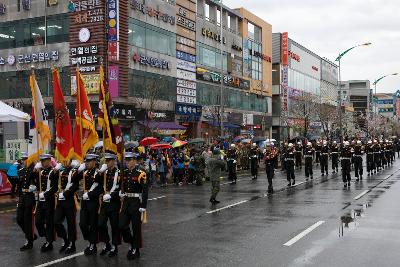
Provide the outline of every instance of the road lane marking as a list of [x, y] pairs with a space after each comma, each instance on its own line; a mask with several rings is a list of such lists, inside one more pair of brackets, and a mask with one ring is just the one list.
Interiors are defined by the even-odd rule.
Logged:
[[305, 230], [303, 231], [299, 234], [284, 244], [283, 245], [288, 247], [292, 245], [297, 242], [311, 232], [324, 223], [326, 222], [324, 221], [319, 221], [317, 222]]
[[65, 257], [52, 261], [35, 266], [36, 267], [44, 267], [56, 264], [67, 260], [72, 259], [76, 257], [83, 256], [84, 254], [84, 252], [79, 252], [81, 253], [78, 253]]
[[150, 201], [161, 199], [167, 197], [165, 196], [159, 196], [161, 197], [157, 197], [149, 199], [147, 200]]
[[[221, 183], [221, 185], [225, 185], [233, 183], [230, 181], [229, 182]], [[243, 179], [238, 179], [237, 178], [236, 182], [242, 181]], [[250, 180], [248, 179], [244, 179], [245, 180]]]
[[370, 190], [366, 190], [364, 191], [360, 194], [355, 197], [354, 196], [354, 200], [357, 200], [364, 196], [366, 194], [370, 192]]
[[244, 203], [250, 201], [248, 200], [245, 200], [238, 202], [224, 207], [217, 209], [206, 212], [207, 214], [211, 214], [219, 211], [233, 207]]

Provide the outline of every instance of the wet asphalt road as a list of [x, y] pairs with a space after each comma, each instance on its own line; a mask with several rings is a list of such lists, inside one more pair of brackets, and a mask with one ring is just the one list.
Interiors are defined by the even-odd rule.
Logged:
[[[98, 256], [87, 257], [78, 255], [72, 259], [62, 261], [51, 266], [226, 266], [399, 266], [400, 258], [398, 251], [400, 243], [399, 219], [400, 215], [400, 196], [397, 192], [400, 188], [400, 159], [394, 165], [371, 177], [364, 176], [364, 180], [357, 183], [353, 180], [350, 189], [343, 189], [340, 174], [331, 174], [327, 177], [321, 177], [314, 166], [314, 181], [305, 182], [304, 169], [296, 171], [296, 186], [287, 190], [285, 174], [278, 172], [274, 180], [275, 195], [266, 195], [267, 183], [266, 177], [263, 173], [258, 180], [252, 181], [248, 175], [241, 175], [237, 185], [223, 184], [218, 199], [222, 202], [213, 208], [209, 203], [210, 184], [199, 187], [192, 185], [179, 187], [157, 188], [151, 190], [148, 208], [148, 223], [144, 227], [144, 246], [140, 260], [129, 262], [125, 258], [127, 247], [124, 243], [120, 248], [118, 259]], [[18, 248], [24, 243], [24, 238], [15, 221], [15, 211], [0, 213], [0, 266], [36, 266], [64, 258], [58, 252], [61, 241], [56, 241], [54, 251], [46, 255], [39, 252], [42, 240], [35, 243], [34, 250], [21, 253]], [[76, 252], [81, 252], [86, 245], [79, 236]]]

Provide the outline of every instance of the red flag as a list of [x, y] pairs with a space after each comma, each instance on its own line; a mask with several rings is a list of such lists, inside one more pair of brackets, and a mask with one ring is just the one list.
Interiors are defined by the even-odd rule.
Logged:
[[56, 140], [56, 147], [55, 156], [57, 160], [66, 165], [69, 163], [73, 155], [74, 150], [73, 146], [72, 129], [71, 119], [70, 118], [60, 84], [59, 73], [57, 69], [53, 67], [52, 72], [53, 77], [53, 81], [54, 99], [53, 97], [55, 116]]
[[104, 69], [102, 65], [100, 68], [100, 83], [99, 102], [98, 121], [99, 125], [103, 130], [103, 144], [104, 150], [112, 151], [117, 154], [120, 160], [122, 159], [123, 151], [124, 147], [122, 134], [116, 114], [115, 110], [109, 90], [108, 86], [105, 79]]
[[88, 150], [94, 146], [98, 141], [98, 136], [94, 125], [94, 121], [93, 116], [89, 102], [84, 85], [80, 72], [77, 69], [76, 76], [76, 85], [77, 89], [76, 98], [76, 117], [74, 133], [73, 137], [74, 147], [74, 154], [76, 159], [82, 161], [86, 155]]

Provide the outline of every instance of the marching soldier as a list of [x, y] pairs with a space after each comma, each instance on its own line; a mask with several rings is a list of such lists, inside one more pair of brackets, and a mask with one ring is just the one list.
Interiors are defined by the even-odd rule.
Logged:
[[285, 141], [285, 143], [281, 145], [280, 157], [281, 163], [281, 171], [285, 171], [286, 169], [285, 162], [286, 164], [285, 157], [288, 147], [288, 145]]
[[[119, 220], [119, 212], [121, 207], [121, 203], [119, 195], [120, 173], [117, 167], [117, 158], [115, 154], [109, 153], [105, 153], [104, 157], [106, 164], [103, 164], [99, 172], [102, 176], [103, 182], [103, 196], [101, 199], [101, 206], [99, 216], [99, 221], [98, 228], [100, 241], [106, 243], [100, 254], [102, 256], [108, 253], [109, 258], [118, 255], [118, 246], [120, 243]], [[110, 237], [108, 233], [107, 221], [110, 221], [112, 235], [111, 244], [110, 243]]]
[[236, 184], [237, 180], [236, 166], [237, 154], [235, 144], [231, 144], [231, 146], [229, 150], [227, 152], [227, 159], [228, 175], [229, 179], [231, 182], [231, 184]]
[[339, 147], [336, 141], [333, 141], [333, 143], [331, 149], [332, 167], [333, 173], [338, 173], [338, 169], [339, 151]]
[[47, 252], [53, 250], [53, 242], [55, 239], [54, 218], [55, 206], [55, 194], [57, 191], [57, 176], [51, 165], [51, 154], [41, 154], [40, 157], [40, 162], [35, 165], [35, 173], [38, 191], [38, 200], [36, 210], [36, 215], [35, 222], [38, 233], [40, 237], [45, 237], [46, 241], [41, 248], [41, 252]]
[[312, 143], [308, 141], [307, 146], [304, 152], [305, 168], [305, 172], [306, 180], [307, 182], [310, 176], [312, 180], [313, 178], [313, 159], [315, 151], [312, 146]]
[[302, 169], [302, 149], [303, 151], [302, 143], [300, 142], [298, 142], [295, 147], [295, 163], [296, 169]]
[[271, 148], [271, 144], [269, 144], [268, 146], [267, 144], [265, 151], [264, 160], [266, 168], [266, 172], [268, 181], [268, 190], [267, 192], [271, 194], [273, 193], [273, 187], [272, 180], [274, 176], [274, 168], [276, 156], [277, 156], [275, 151]]
[[379, 172], [381, 169], [381, 151], [380, 146], [376, 139], [374, 139], [374, 155], [375, 169], [374, 173]]
[[387, 164], [386, 153], [386, 145], [382, 139], [380, 142], [380, 148], [381, 166], [383, 170], [385, 168]]
[[34, 233], [33, 221], [36, 201], [35, 200], [35, 193], [37, 189], [36, 182], [32, 174], [33, 168], [33, 163], [31, 166], [27, 166], [28, 153], [22, 151], [21, 156], [21, 164], [18, 170], [19, 183], [18, 188], [19, 197], [17, 207], [17, 222], [20, 227], [25, 235], [26, 242], [20, 249], [20, 251], [28, 250], [33, 248], [33, 241], [38, 238]]
[[348, 141], [344, 141], [343, 145], [343, 149], [341, 151], [341, 161], [342, 173], [342, 177], [344, 185], [344, 188], [350, 187], [351, 175], [351, 159], [352, 153], [351, 148]]
[[323, 144], [323, 145], [321, 149], [320, 164], [321, 162], [321, 174], [323, 177], [325, 172], [327, 176], [328, 174], [328, 168], [329, 150], [326, 139], [325, 141], [324, 139]]
[[[148, 183], [146, 173], [142, 171], [138, 168], [137, 161], [138, 154], [127, 152], [125, 156], [127, 167], [124, 171], [124, 175], [121, 181], [121, 189], [119, 195], [121, 198], [123, 203], [120, 211], [119, 226], [124, 242], [130, 244], [130, 248], [127, 255], [128, 260], [132, 260], [140, 257], [140, 253], [139, 249], [142, 248], [142, 223], [146, 223], [146, 211], [148, 196]], [[132, 226], [132, 232], [130, 228], [130, 223]]]
[[316, 161], [317, 166], [320, 162], [321, 150], [322, 148], [321, 141], [318, 140], [316, 143], [315, 151]]
[[367, 168], [368, 176], [372, 175], [374, 170], [375, 170], [374, 159], [374, 145], [373, 145], [371, 140], [369, 140], [365, 149], [366, 154], [367, 154], [366, 158], [367, 162]]
[[249, 157], [251, 166], [251, 175], [253, 176], [252, 180], [256, 180], [258, 176], [258, 157], [259, 152], [256, 144], [254, 142], [252, 145], [252, 149], [251, 149]]
[[[75, 242], [77, 238], [76, 213], [77, 211], [77, 197], [76, 192], [79, 187], [79, 181], [76, 180], [77, 176], [77, 167], [79, 167], [79, 162], [73, 160], [70, 165], [62, 166], [60, 162], [55, 168], [57, 179], [58, 194], [56, 194], [57, 201], [54, 220], [55, 228], [58, 237], [62, 238], [64, 242], [59, 251], [61, 253], [70, 254], [75, 252], [76, 250]], [[63, 224], [65, 218], [67, 223], [67, 232]]]
[[213, 156], [209, 159], [208, 164], [208, 168], [210, 172], [211, 188], [211, 194], [210, 201], [212, 204], [216, 204], [221, 203], [215, 199], [220, 189], [220, 178], [223, 174], [221, 172], [225, 170], [226, 166], [225, 162], [221, 159], [220, 150], [218, 149], [214, 149], [213, 152]]
[[82, 188], [83, 192], [80, 216], [80, 223], [79, 223], [84, 240], [90, 242], [84, 251], [85, 256], [93, 255], [97, 253], [97, 249], [96, 245], [98, 241], [98, 220], [99, 202], [99, 198], [103, 190], [102, 176], [98, 174], [98, 170], [96, 166], [98, 156], [95, 154], [86, 154], [85, 164], [83, 164], [78, 168], [79, 176], [79, 180], [82, 180]]
[[392, 157], [393, 148], [390, 140], [386, 140], [386, 151], [385, 155], [386, 153], [387, 166], [392, 165], [393, 161], [393, 155]]
[[294, 148], [292, 143], [289, 143], [285, 156], [285, 162], [287, 177], [287, 181], [289, 182], [287, 186], [289, 187], [295, 185], [295, 175], [294, 171], [295, 165], [294, 167], [295, 153]]
[[362, 157], [364, 152], [363, 149], [362, 144], [360, 140], [359, 139], [356, 143], [356, 144], [354, 147], [354, 161], [355, 173], [356, 181], [362, 180], [363, 170], [363, 159]]

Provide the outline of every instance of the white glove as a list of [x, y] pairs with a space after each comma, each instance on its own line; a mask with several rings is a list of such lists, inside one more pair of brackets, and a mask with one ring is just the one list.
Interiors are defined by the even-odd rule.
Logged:
[[144, 212], [147, 210], [144, 208], [139, 208], [139, 212], [143, 213]]
[[44, 200], [44, 192], [40, 192], [42, 193], [39, 193], [39, 198], [40, 200]]
[[119, 191], [119, 197], [122, 198], [126, 196], [126, 194], [124, 193], [121, 192], [123, 191]]
[[73, 184], [74, 183], [68, 183], [66, 186], [65, 191], [66, 189], [66, 191], [70, 189]]
[[106, 202], [110, 200], [111, 199], [111, 195], [109, 194], [105, 194], [103, 197], [103, 201]]
[[38, 170], [43, 167], [42, 166], [41, 162], [39, 162], [35, 164], [34, 169], [36, 170]]
[[60, 200], [64, 200], [65, 198], [63, 193], [61, 193], [63, 192], [59, 193], [58, 199]]
[[73, 168], [78, 168], [80, 165], [79, 161], [75, 160], [72, 160], [70, 166]]
[[236, 164], [237, 162], [238, 161], [234, 160], [233, 163]]
[[86, 167], [85, 163], [83, 163], [79, 166], [78, 171], [79, 173], [85, 170], [86, 168]]
[[85, 192], [82, 197], [83, 197], [83, 200], [89, 200], [89, 197], [87, 192]]
[[61, 163], [59, 163], [55, 166], [54, 170], [58, 171], [63, 167]]
[[30, 191], [28, 192], [36, 192], [37, 191], [37, 187], [34, 185], [30, 185], [28, 190]]
[[100, 170], [99, 169], [99, 173], [104, 173], [107, 169], [107, 167], [108, 169], [107, 164], [103, 164]]

